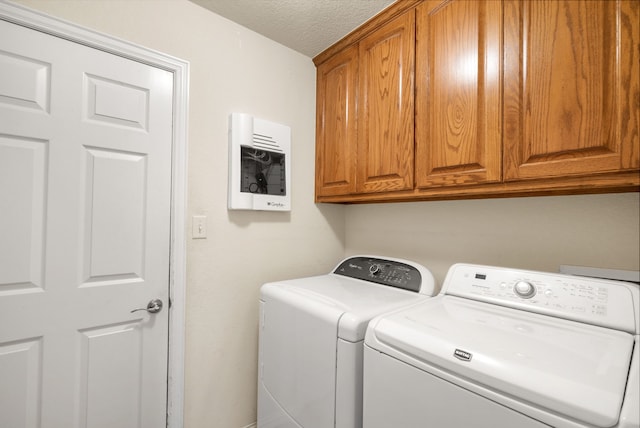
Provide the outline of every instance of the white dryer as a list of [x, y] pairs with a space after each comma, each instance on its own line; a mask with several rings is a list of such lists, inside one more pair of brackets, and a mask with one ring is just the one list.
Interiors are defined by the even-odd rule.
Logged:
[[424, 266], [405, 260], [367, 256], [356, 256], [344, 260], [330, 274], [264, 284], [260, 291], [258, 410], [258, 428], [358, 428], [362, 426], [362, 361], [364, 336], [369, 320], [381, 313], [420, 301], [435, 293], [433, 274]]
[[409, 307], [380, 316], [370, 322], [365, 340], [364, 363], [364, 427], [369, 428], [460, 428], [538, 428], [545, 427], [582, 428], [609, 427], [640, 428], [639, 336], [640, 299], [637, 285], [591, 278], [464, 264], [451, 266], [439, 295]]

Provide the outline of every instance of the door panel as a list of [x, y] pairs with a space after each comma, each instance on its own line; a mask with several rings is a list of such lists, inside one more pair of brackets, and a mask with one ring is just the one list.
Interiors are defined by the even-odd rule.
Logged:
[[[146, 157], [139, 154], [114, 151], [101, 148], [87, 148], [85, 162], [86, 168], [85, 223], [84, 272], [83, 279], [90, 282], [103, 281], [111, 279], [144, 279], [143, 265], [144, 223], [144, 204], [146, 189]], [[119, 233], [113, 233], [114, 227]]]
[[124, 82], [112, 81], [97, 76], [87, 75], [85, 81], [86, 115], [88, 119], [109, 124], [114, 124], [147, 130], [147, 119], [149, 112], [149, 93], [147, 89], [129, 85]]
[[3, 70], [3, 75], [7, 77], [0, 82], [0, 103], [34, 109], [49, 112], [50, 76], [51, 69], [50, 64], [4, 51], [0, 51], [0, 66]]
[[437, 187], [501, 181], [501, 113], [500, 109], [501, 10], [501, 1], [456, 0], [447, 2], [429, 1], [417, 7], [416, 100], [416, 187]]
[[359, 42], [358, 140], [356, 189], [360, 193], [413, 189], [414, 158], [414, 104], [415, 18], [414, 11], [410, 10], [372, 33]]
[[630, 47], [638, 44], [638, 3], [624, 0], [602, 1], [543, 0], [526, 2], [505, 1], [505, 145], [504, 160], [506, 180], [591, 174], [639, 167], [637, 123], [639, 109], [637, 99], [639, 88], [637, 50]]
[[[80, 394], [81, 401], [79, 406], [81, 419], [85, 419], [90, 427], [111, 428], [116, 426], [137, 427], [140, 416], [140, 397], [142, 393], [141, 382], [142, 374], [139, 365], [130, 363], [141, 359], [142, 339], [142, 330], [138, 325], [127, 323], [99, 327], [81, 331], [80, 344], [80, 362], [79, 385], [84, 389]], [[113, 408], [121, 409], [118, 412], [112, 412]]]
[[2, 217], [0, 223], [1, 239], [16, 245], [0, 245], [0, 296], [30, 289], [43, 287], [44, 224], [45, 210], [45, 171], [47, 163], [47, 145], [45, 141], [0, 134], [0, 210]]
[[356, 105], [357, 97], [358, 71], [358, 52], [357, 45], [346, 49], [319, 66], [317, 70], [317, 88], [316, 183], [316, 196], [330, 196], [354, 193], [356, 187], [357, 111]]
[[[52, 428], [161, 427], [166, 425], [169, 257], [173, 74], [169, 72], [0, 20], [0, 297], [0, 375], [0, 426]], [[145, 307], [153, 297], [163, 300], [166, 308], [156, 314], [129, 311]]]
[[0, 408], [4, 411], [0, 419], [5, 427], [16, 427], [35, 428], [40, 426], [41, 414], [40, 410], [41, 384], [41, 365], [42, 340], [37, 338], [0, 344], [0, 377], [5, 387], [0, 387]]

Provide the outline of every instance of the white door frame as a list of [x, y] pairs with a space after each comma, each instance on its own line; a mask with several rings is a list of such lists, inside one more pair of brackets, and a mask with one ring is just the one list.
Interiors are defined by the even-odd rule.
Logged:
[[172, 163], [170, 267], [169, 292], [170, 299], [169, 332], [167, 428], [181, 428], [183, 424], [184, 398], [184, 343], [186, 268], [186, 231], [185, 227], [187, 170], [187, 135], [189, 62], [109, 36], [4, 0], [0, 0], [0, 19], [8, 21], [77, 43], [150, 65], [173, 73], [174, 77]]

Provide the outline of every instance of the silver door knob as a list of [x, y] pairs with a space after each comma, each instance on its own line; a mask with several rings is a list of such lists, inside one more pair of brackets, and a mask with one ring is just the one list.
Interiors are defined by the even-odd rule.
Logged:
[[159, 299], [154, 299], [150, 301], [149, 302], [146, 308], [140, 308], [132, 310], [131, 313], [138, 311], [146, 311], [149, 313], [156, 313], [160, 312], [163, 306], [163, 302]]

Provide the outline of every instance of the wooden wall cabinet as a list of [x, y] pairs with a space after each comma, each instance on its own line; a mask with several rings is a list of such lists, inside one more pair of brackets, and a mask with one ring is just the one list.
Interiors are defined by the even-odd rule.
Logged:
[[415, 24], [414, 14], [411, 10], [380, 27], [353, 45], [349, 46], [319, 65], [317, 69], [316, 190], [316, 197], [380, 192], [409, 189], [413, 189], [414, 95], [413, 87]]
[[[640, 191], [640, 3], [636, 0], [429, 0], [417, 1], [400, 0], [388, 12], [367, 22], [364, 29], [349, 36], [318, 58], [318, 99], [317, 171], [324, 181], [316, 179], [317, 202], [370, 202], [633, 191]], [[346, 55], [353, 59], [348, 84], [351, 88], [353, 107], [326, 87], [327, 76], [321, 71], [331, 67], [332, 59]], [[330, 181], [349, 183], [333, 194], [326, 184]], [[404, 7], [401, 18], [389, 18], [398, 7]], [[415, 33], [415, 51], [404, 48]], [[357, 114], [345, 115], [347, 107], [357, 109]]]
[[413, 189], [414, 174], [414, 72], [415, 50], [415, 14], [410, 11], [379, 28], [359, 42], [359, 62], [358, 125], [357, 175], [356, 188], [358, 192], [365, 193]]
[[638, 1], [622, 0], [583, 1], [538, 0], [534, 1], [504, 1], [504, 46], [504, 101], [505, 123], [504, 146], [504, 181], [544, 178], [562, 178], [636, 169], [640, 166], [638, 148], [640, 53]]
[[356, 189], [357, 124], [356, 113], [357, 88], [358, 84], [358, 46], [350, 46], [317, 67], [316, 126], [316, 173], [315, 184], [316, 198], [324, 196], [346, 195], [355, 193]]
[[496, 1], [455, 0], [444, 2], [438, 1], [426, 1], [417, 7], [416, 68], [416, 188], [428, 188], [497, 182], [501, 181], [501, 105], [500, 100], [501, 66], [501, 3]]

